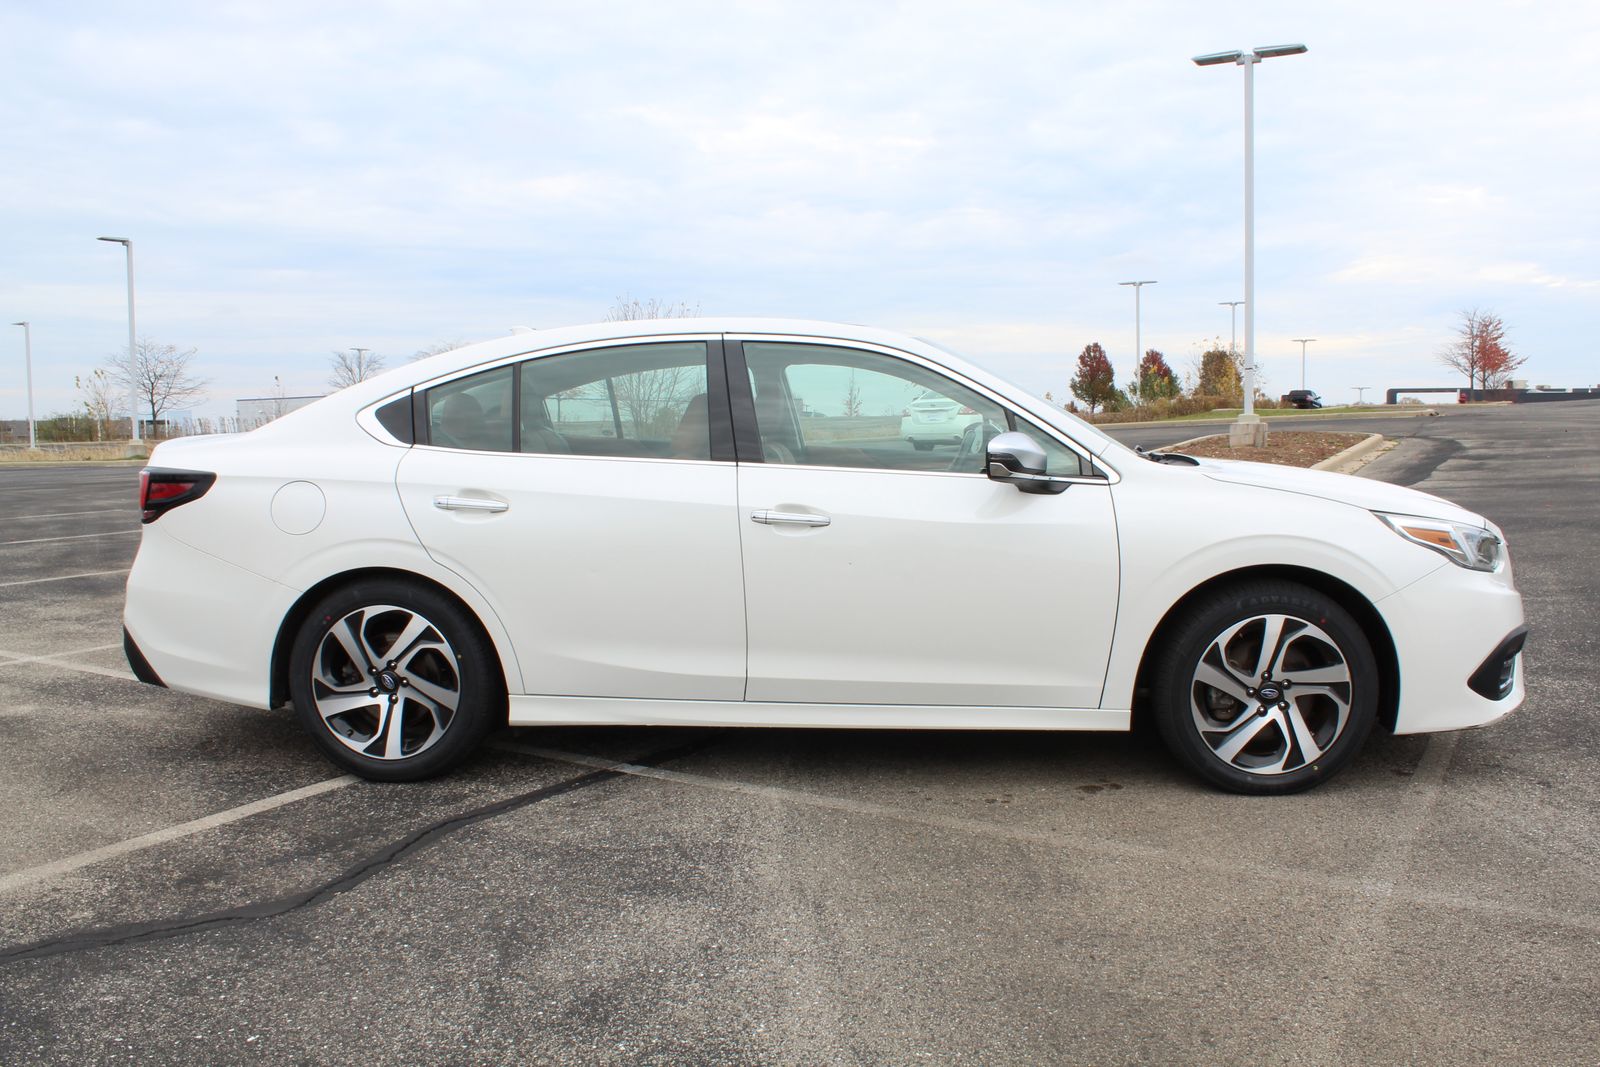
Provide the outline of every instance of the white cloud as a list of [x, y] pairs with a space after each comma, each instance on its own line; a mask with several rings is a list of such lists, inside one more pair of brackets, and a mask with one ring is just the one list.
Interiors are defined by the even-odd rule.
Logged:
[[701, 303], [707, 312], [790, 313], [923, 329], [1058, 394], [1083, 343], [1101, 339], [1120, 368], [1132, 356], [1132, 303], [1116, 281], [1145, 276], [1144, 341], [1182, 362], [1199, 341], [1227, 333], [1226, 300], [1240, 297], [1240, 79], [1236, 69], [1195, 69], [1192, 54], [1273, 40], [1306, 40], [1311, 53], [1257, 69], [1258, 334], [1263, 361], [1281, 378], [1287, 337], [1318, 335], [1325, 393], [1381, 371], [1422, 381], [1456, 308], [1477, 304], [1501, 311], [1540, 381], [1588, 380], [1600, 237], [1591, 225], [1600, 95], [1588, 58], [1600, 48], [1600, 8], [1519, 4], [1464, 16], [1455, 4], [1353, 2], [1332, 8], [1156, 2], [1094, 8], [1029, 2], [673, 4], [388, 3], [349, 9], [286, 1], [128, 9], [15, 5], [0, 11], [8, 82], [0, 107], [14, 150], [0, 174], [0, 302], [12, 317], [38, 320], [36, 364], [54, 383], [120, 340], [121, 261], [92, 237], [125, 230], [138, 242], [141, 320], [160, 339], [199, 346], [223, 389], [246, 386], [259, 367], [308, 383], [324, 377], [327, 349], [359, 343], [403, 349], [445, 336], [595, 318], [621, 292]]

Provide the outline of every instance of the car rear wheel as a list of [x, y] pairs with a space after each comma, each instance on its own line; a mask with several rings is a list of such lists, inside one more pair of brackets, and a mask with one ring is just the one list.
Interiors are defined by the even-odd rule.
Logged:
[[1315, 590], [1289, 582], [1257, 582], [1225, 589], [1195, 605], [1176, 629], [1165, 634], [1152, 685], [1153, 712], [1164, 743], [1177, 759], [1214, 784], [1236, 793], [1287, 794], [1314, 786], [1340, 770], [1362, 746], [1376, 718], [1378, 679], [1376, 660], [1361, 628], [1339, 604]]
[[317, 605], [299, 631], [290, 655], [290, 686], [297, 717], [331, 761], [363, 778], [385, 781], [412, 781], [440, 774], [470, 754], [504, 712], [505, 690], [494, 653], [475, 621], [449, 597], [422, 585], [390, 580], [355, 583], [331, 594]]
[[911, 439], [910, 442], [915, 450], [922, 451], [931, 450], [934, 446], [934, 442], [931, 441]]

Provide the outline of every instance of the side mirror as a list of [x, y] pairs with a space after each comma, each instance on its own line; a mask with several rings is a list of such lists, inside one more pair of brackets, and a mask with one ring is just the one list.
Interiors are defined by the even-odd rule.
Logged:
[[1014, 484], [1021, 492], [1036, 494], [1057, 494], [1066, 490], [1072, 483], [1064, 478], [1052, 477], [1046, 473], [1048, 459], [1045, 452], [1032, 438], [1022, 432], [1005, 432], [991, 439], [987, 449], [985, 465], [987, 476], [992, 480]]

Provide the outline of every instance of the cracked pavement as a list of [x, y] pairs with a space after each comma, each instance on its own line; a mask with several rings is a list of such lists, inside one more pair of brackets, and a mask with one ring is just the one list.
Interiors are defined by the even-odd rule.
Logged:
[[1385, 421], [1400, 445], [1361, 472], [1449, 496], [1505, 527], [1532, 628], [1525, 708], [1485, 730], [1428, 737], [1375, 737], [1348, 772], [1315, 792], [1287, 798], [1228, 797], [1193, 782], [1144, 736], [759, 730], [523, 729], [505, 732], [458, 775], [412, 786], [341, 781], [286, 716], [217, 704], [132, 682], [118, 645], [122, 574], [135, 550], [134, 468], [0, 469], [8, 502], [0, 544], [0, 1010], [0, 1063], [618, 1063], [1461, 1062], [1592, 1063], [1600, 1040], [1600, 735], [1591, 728], [1600, 677], [1592, 612], [1600, 597], [1600, 404], [1573, 402]]

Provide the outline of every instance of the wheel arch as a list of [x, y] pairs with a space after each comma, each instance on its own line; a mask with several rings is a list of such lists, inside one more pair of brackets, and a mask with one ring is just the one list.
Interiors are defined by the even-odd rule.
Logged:
[[457, 593], [444, 584], [413, 571], [389, 567], [369, 567], [344, 571], [324, 578], [303, 592], [285, 615], [274, 639], [269, 672], [269, 707], [277, 708], [289, 703], [289, 659], [296, 635], [316, 604], [334, 589], [365, 580], [397, 580], [423, 586], [453, 601], [477, 629], [489, 648], [494, 649], [494, 663], [500, 672], [502, 688], [506, 687], [507, 673], [502, 651], [475, 609]]
[[1317, 570], [1289, 565], [1263, 565], [1236, 569], [1213, 577], [1190, 590], [1170, 607], [1152, 632], [1142, 653], [1136, 678], [1133, 706], [1133, 729], [1143, 730], [1147, 723], [1147, 706], [1152, 680], [1149, 675], [1155, 651], [1189, 606], [1197, 600], [1228, 586], [1264, 579], [1286, 580], [1306, 586], [1329, 597], [1351, 614], [1369, 641], [1379, 669], [1378, 720], [1391, 733], [1395, 728], [1401, 681], [1396, 648], [1388, 627], [1372, 602], [1358, 590], [1339, 579]]

